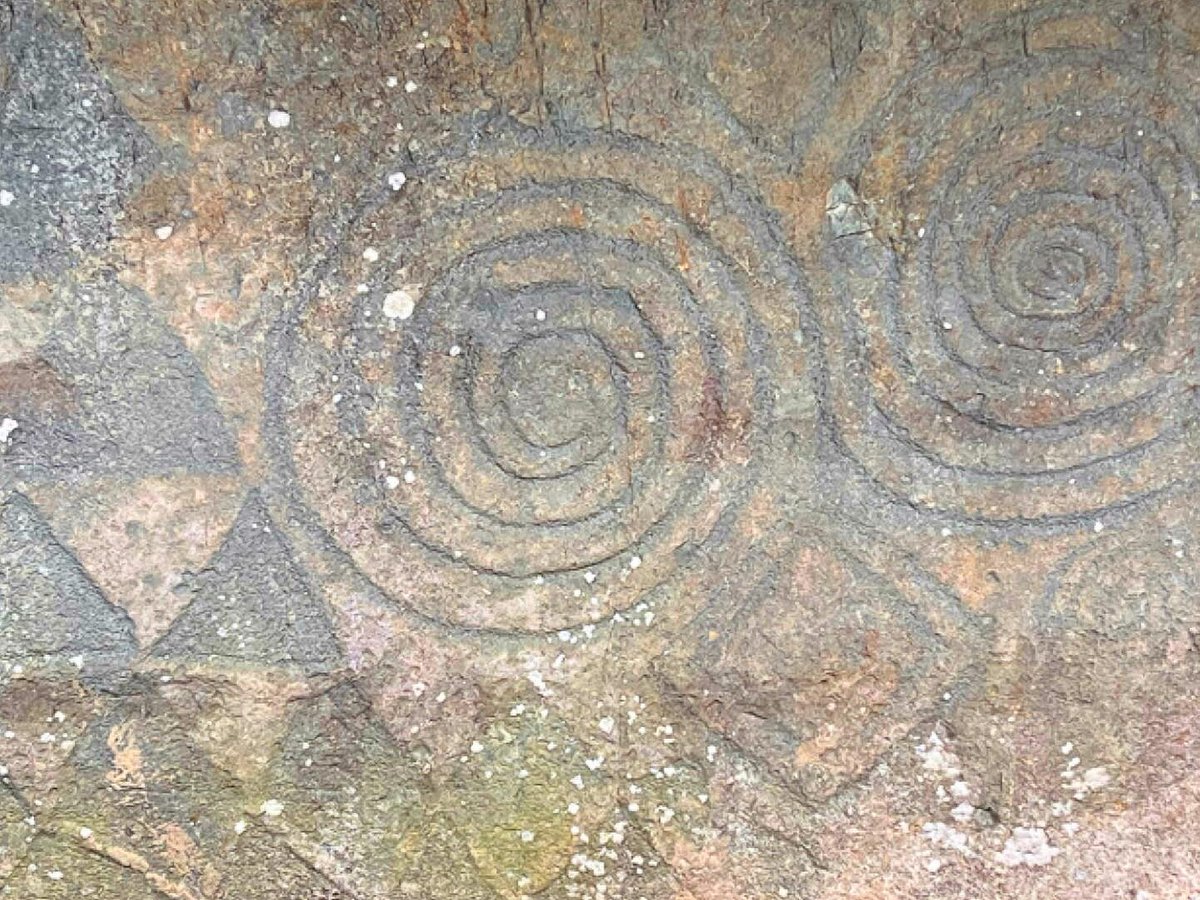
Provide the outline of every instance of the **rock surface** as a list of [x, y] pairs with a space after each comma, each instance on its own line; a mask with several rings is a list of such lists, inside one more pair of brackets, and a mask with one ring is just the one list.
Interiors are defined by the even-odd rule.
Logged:
[[727, 0], [386, 0], [380, 3], [16, 0], [0, 12], [0, 898], [728, 900], [732, 898], [1200, 898], [1200, 362], [1200, 12], [1191, 0]]

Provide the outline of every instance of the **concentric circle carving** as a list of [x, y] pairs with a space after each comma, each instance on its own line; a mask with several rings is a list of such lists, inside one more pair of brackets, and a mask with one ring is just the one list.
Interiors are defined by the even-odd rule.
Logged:
[[758, 204], [725, 173], [704, 159], [628, 139], [586, 136], [556, 142], [510, 132], [409, 175], [401, 191], [380, 188], [285, 328], [279, 408], [290, 470], [304, 500], [336, 543], [380, 588], [434, 619], [461, 626], [509, 631], [545, 631], [595, 621], [632, 606], [731, 526], [752, 487], [772, 409], [772, 361], [762, 317], [793, 314], [800, 285]]
[[[817, 305], [829, 371], [829, 411], [839, 443], [882, 489], [914, 506], [988, 523], [1060, 522], [1137, 502], [1193, 475], [1195, 454], [1196, 240], [1198, 126], [1195, 111], [1152, 71], [1139, 67], [1137, 54], [1097, 50], [1028, 48], [999, 61], [969, 52], [918, 69], [893, 96], [843, 163], [878, 218], [875, 236], [840, 239], [869, 245], [836, 297]], [[979, 38], [984, 49], [998, 44], [1012, 28]]]

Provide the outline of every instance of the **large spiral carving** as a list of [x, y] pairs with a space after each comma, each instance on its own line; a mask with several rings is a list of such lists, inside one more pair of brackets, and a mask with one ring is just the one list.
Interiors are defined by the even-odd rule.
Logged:
[[432, 618], [461, 626], [519, 632], [552, 630], [595, 621], [634, 605], [727, 527], [748, 495], [771, 408], [770, 364], [760, 316], [795, 309], [796, 281], [754, 202], [707, 162], [627, 139], [568, 138], [561, 145], [509, 132], [409, 176], [402, 190], [381, 189], [342, 244], [343, 252], [285, 329], [287, 389], [281, 400], [292, 470], [325, 529], [378, 586]]
[[[834, 239], [829, 246], [845, 274], [835, 300], [818, 306], [830, 375], [830, 412], [837, 439], [874, 482], [906, 503], [979, 523], [1065, 523], [1152, 496], [1194, 472], [1195, 402], [1197, 155], [1200, 139], [1195, 111], [1131, 53], [1024, 47], [999, 60], [964, 51], [951, 62], [922, 68], [906, 81], [843, 163], [866, 203], [878, 199], [876, 235]], [[986, 30], [974, 45], [993, 51], [1018, 30], [1006, 23], [994, 33]]]

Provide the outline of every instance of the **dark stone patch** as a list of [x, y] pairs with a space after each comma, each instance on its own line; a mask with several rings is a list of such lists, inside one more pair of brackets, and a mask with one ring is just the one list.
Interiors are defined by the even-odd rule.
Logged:
[[120, 609], [109, 602], [84, 571], [73, 555], [55, 538], [48, 525], [27, 498], [14, 493], [0, 509], [0, 664], [50, 663], [57, 667], [77, 668], [71, 659], [81, 657], [84, 677], [110, 673], [125, 667], [137, 650], [132, 620]]
[[0, 366], [0, 397], [6, 414], [20, 423], [4, 456], [0, 458], [0, 472], [10, 467], [19, 478], [34, 481], [74, 479], [89, 475], [150, 475], [181, 469], [193, 472], [227, 472], [237, 467], [237, 450], [205, 376], [181, 340], [156, 318], [147, 299], [110, 279], [74, 287], [59, 300], [49, 337], [36, 356]]
[[153, 148], [149, 139], [121, 107], [113, 93], [88, 59], [81, 41], [34, 1], [16, 0], [0, 12], [0, 189], [13, 194], [10, 204], [0, 207], [0, 282], [35, 274], [41, 277], [67, 267], [77, 255], [97, 248], [107, 239], [120, 212], [121, 200], [148, 169]]
[[314, 595], [258, 495], [251, 494], [220, 549], [194, 581], [194, 598], [150, 654], [156, 659], [299, 669], [305, 676], [326, 673], [335, 667], [341, 655], [329, 616], [320, 598]]

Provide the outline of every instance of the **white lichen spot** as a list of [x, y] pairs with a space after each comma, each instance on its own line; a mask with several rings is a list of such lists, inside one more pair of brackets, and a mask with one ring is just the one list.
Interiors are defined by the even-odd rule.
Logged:
[[90, 840], [93, 836], [93, 831], [88, 827], [84, 826], [79, 829], [79, 835], [81, 839], [86, 840]]
[[605, 734], [611, 735], [613, 733], [615, 726], [615, 720], [609, 716], [605, 716], [600, 719], [598, 723], [599, 729]]
[[0, 422], [0, 444], [4, 444], [8, 443], [14, 431], [19, 427], [19, 423], [15, 420], [9, 417], [5, 417]]
[[974, 855], [970, 849], [968, 835], [942, 822], [927, 822], [922, 827], [922, 834], [935, 845], [951, 849], [968, 856]]
[[386, 318], [404, 320], [410, 318], [415, 310], [415, 299], [412, 293], [406, 289], [400, 289], [388, 293], [385, 297], [383, 305], [383, 312]]
[[169, 224], [165, 224], [155, 228], [154, 233], [157, 239], [161, 241], [166, 241], [173, 235], [173, 226]]
[[279, 109], [272, 109], [268, 115], [268, 123], [272, 128], [280, 129], [288, 127], [291, 122], [291, 116], [287, 111]]
[[392, 191], [399, 191], [405, 185], [407, 178], [404, 172], [400, 171], [396, 171], [387, 176], [387, 182]]
[[1013, 866], [1047, 866], [1060, 851], [1050, 846], [1044, 828], [1027, 828], [1017, 827], [1006, 841], [1004, 849], [996, 855], [997, 861], [1004, 865]]
[[244, 833], [247, 827], [247, 823], [243, 820], [239, 820], [234, 824], [233, 829], [236, 834], [240, 835]]
[[0, 206], [7, 207], [11, 205], [15, 200], [15, 195], [11, 192], [5, 189], [0, 191]]
[[369, 262], [373, 263], [378, 261], [380, 257], [378, 250], [373, 247], [367, 247], [362, 254], [363, 259]]
[[388, 489], [393, 490], [399, 487], [400, 481], [399, 477], [392, 475], [388, 475], [385, 479], [385, 483]]
[[418, 85], [412, 80], [407, 80], [404, 86], [405, 91], [410, 94], [414, 92], [418, 89]]
[[260, 810], [261, 814], [268, 817], [276, 817], [282, 814], [283, 810], [283, 805], [278, 799], [268, 799], [262, 803]]
[[960, 762], [957, 756], [946, 748], [945, 744], [936, 732], [932, 732], [926, 743], [919, 745], [916, 749], [916, 753], [921, 760], [925, 769], [948, 778], [957, 778], [961, 773]]
[[962, 824], [970, 821], [974, 815], [975, 809], [974, 805], [964, 801], [951, 810], [951, 817]]

